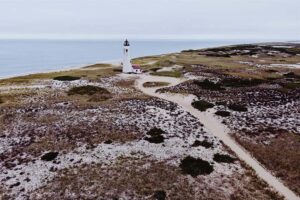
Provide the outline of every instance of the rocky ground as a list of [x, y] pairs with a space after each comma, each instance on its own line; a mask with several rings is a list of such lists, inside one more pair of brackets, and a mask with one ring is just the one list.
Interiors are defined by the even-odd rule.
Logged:
[[22, 85], [7, 84], [0, 87], [1, 96], [0, 113], [0, 195], [2, 199], [283, 199], [260, 179], [224, 145], [216, 138], [207, 132], [199, 121], [176, 105], [167, 101], [145, 96], [134, 88], [134, 78], [127, 78], [115, 76], [97, 78], [90, 80], [85, 77], [80, 78], [64, 77], [59, 80], [45, 79], [38, 79]]

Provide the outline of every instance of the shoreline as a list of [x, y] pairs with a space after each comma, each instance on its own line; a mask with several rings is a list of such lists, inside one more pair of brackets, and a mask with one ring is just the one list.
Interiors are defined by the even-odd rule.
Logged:
[[119, 60], [112, 60], [108, 61], [101, 61], [94, 63], [87, 64], [83, 64], [75, 66], [62, 67], [64, 68], [60, 70], [55, 69], [53, 70], [46, 70], [38, 72], [31, 72], [20, 74], [11, 75], [5, 76], [0, 76], [0, 80], [2, 80], [19, 77], [31, 75], [38, 74], [53, 73], [57, 72], [61, 72], [75, 70], [79, 70], [83, 69], [92, 65], [103, 64], [108, 64], [113, 66], [118, 64], [121, 61]]

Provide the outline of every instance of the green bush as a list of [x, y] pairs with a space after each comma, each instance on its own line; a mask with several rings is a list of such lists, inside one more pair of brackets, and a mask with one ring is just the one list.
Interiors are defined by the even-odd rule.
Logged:
[[247, 108], [245, 105], [235, 104], [231, 104], [227, 107], [230, 109], [236, 111], [243, 112], [247, 112], [248, 109]]
[[69, 76], [57, 76], [59, 77], [54, 77], [53, 80], [64, 81], [70, 81], [79, 80], [80, 78], [81, 77]]
[[95, 86], [87, 85], [88, 86], [83, 86], [75, 87], [71, 88], [68, 92], [68, 95], [93, 95], [97, 93], [102, 94], [110, 94], [110, 93], [107, 89]]
[[200, 101], [196, 101], [192, 102], [192, 106], [197, 109], [201, 111], [205, 111], [210, 108], [214, 107], [214, 104], [208, 102], [203, 100], [198, 100]]

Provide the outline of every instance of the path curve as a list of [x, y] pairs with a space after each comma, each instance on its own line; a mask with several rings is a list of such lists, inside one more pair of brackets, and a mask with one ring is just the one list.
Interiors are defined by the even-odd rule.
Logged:
[[152, 96], [167, 100], [175, 103], [182, 107], [186, 111], [194, 116], [203, 124], [207, 131], [219, 138], [226, 145], [233, 151], [234, 151], [239, 158], [247, 163], [251, 167], [254, 169], [257, 175], [278, 191], [282, 195], [289, 200], [300, 200], [300, 197], [298, 196], [267, 170], [255, 159], [241, 146], [237, 143], [236, 143], [234, 139], [229, 136], [229, 130], [220, 120], [216, 118], [212, 112], [201, 112], [191, 106], [192, 99], [190, 94], [189, 96], [180, 94], [161, 93], [157, 93], [154, 91], [164, 87], [147, 88], [143, 87], [143, 83], [148, 82], [168, 82], [171, 84], [168, 86], [174, 86], [182, 82], [186, 81], [186, 79], [173, 78], [169, 77], [159, 76], [154, 76], [142, 74], [137, 81], [136, 87], [144, 93], [150, 96]]

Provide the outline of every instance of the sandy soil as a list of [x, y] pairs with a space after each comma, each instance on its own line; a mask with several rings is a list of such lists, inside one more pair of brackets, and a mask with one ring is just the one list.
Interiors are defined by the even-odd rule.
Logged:
[[292, 191], [284, 185], [283, 186], [282, 182], [275, 177], [268, 171], [260, 165], [260, 163], [256, 160], [242, 147], [233, 140], [228, 134], [229, 131], [227, 127], [222, 124], [215, 116], [214, 118], [213, 112], [200, 112], [191, 106], [191, 102], [193, 101], [194, 97], [191, 95], [170, 94], [166, 93], [156, 93], [155, 91], [162, 87], [152, 88], [144, 88], [142, 83], [149, 82], [168, 82], [173, 86], [179, 84], [186, 79], [181, 79], [159, 76], [141, 75], [137, 82], [137, 88], [144, 92], [144, 93], [148, 95], [153, 96], [167, 100], [173, 102], [177, 104], [194, 116], [199, 119], [201, 123], [203, 123], [208, 132], [212, 133], [216, 136], [228, 146], [231, 150], [235, 152], [240, 159], [244, 161], [255, 170], [259, 177], [266, 181], [269, 185], [273, 187], [281, 194], [287, 199], [294, 200], [299, 200], [300, 198]]

